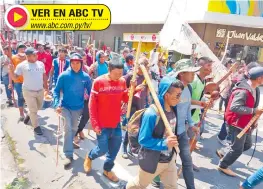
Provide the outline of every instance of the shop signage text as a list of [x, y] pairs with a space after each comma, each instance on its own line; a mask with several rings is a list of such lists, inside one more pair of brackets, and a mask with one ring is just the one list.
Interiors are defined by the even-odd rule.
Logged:
[[240, 33], [235, 30], [231, 31], [229, 31], [227, 32], [226, 29], [217, 29], [216, 36], [217, 37], [221, 38], [225, 38], [226, 34], [227, 33], [228, 36], [231, 40], [231, 38], [238, 39], [251, 40], [249, 41], [263, 42], [263, 34], [259, 33], [248, 33], [250, 32]]
[[140, 42], [138, 41], [147, 42], [158, 42], [159, 40], [159, 34], [155, 33], [128, 33], [124, 33], [123, 36], [123, 41], [129, 41]]

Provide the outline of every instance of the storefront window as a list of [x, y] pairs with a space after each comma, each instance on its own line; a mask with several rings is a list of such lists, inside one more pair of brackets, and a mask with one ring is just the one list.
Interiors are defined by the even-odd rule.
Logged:
[[33, 41], [32, 38], [32, 31], [27, 31], [27, 33], [28, 41], [32, 42]]
[[229, 44], [228, 53], [229, 51], [228, 57], [229, 57], [235, 60], [244, 60], [246, 63], [247, 64], [251, 62], [258, 61], [260, 57], [260, 47], [250, 46], [245, 46], [241, 45], [231, 44], [230, 46]]
[[89, 39], [89, 44], [93, 43], [92, 42], [91, 37], [91, 35], [85, 34], [81, 34], [79, 40], [79, 42], [78, 45], [79, 43], [82, 48], [85, 48], [88, 41]]
[[45, 31], [45, 41], [51, 43], [49, 42], [53, 42], [52, 41], [51, 31]]
[[39, 37], [39, 41], [44, 41], [45, 39], [44, 40], [44, 35], [43, 31], [38, 31]]
[[23, 34], [23, 40], [26, 41], [27, 41], [27, 31], [24, 31]]
[[32, 31], [33, 37], [33, 41], [35, 40], [39, 40], [37, 39], [37, 35], [36, 31]]

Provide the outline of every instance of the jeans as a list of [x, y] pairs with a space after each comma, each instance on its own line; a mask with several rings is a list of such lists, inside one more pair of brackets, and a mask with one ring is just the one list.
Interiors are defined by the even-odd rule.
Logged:
[[80, 121], [78, 126], [78, 130], [75, 135], [76, 136], [77, 136], [79, 132], [83, 131], [83, 130], [87, 123], [89, 119], [89, 107], [88, 109], [89, 104], [88, 101], [85, 101], [84, 104], [83, 113], [82, 113]]
[[227, 130], [225, 121], [224, 121], [221, 127], [220, 131], [218, 135], [218, 138], [221, 140], [225, 140], [227, 136]]
[[2, 77], [4, 86], [5, 86], [5, 89], [8, 100], [11, 100], [12, 98], [12, 92], [9, 88], [8, 90], [9, 81], [9, 77], [8, 74]]
[[244, 183], [242, 185], [243, 188], [246, 189], [250, 189], [254, 188], [254, 187], [262, 182], [263, 182], [263, 167], [261, 167], [261, 168], [256, 171], [256, 172], [246, 179]]
[[106, 171], [110, 172], [112, 169], [114, 165], [114, 161], [119, 151], [121, 145], [122, 139], [121, 128], [119, 123], [117, 127], [118, 128], [105, 128], [101, 129], [101, 135], [97, 135], [97, 139], [98, 143], [96, 147], [90, 151], [89, 155], [87, 156], [92, 160], [93, 160], [106, 154], [106, 160], [105, 160], [103, 169]]
[[187, 186], [187, 189], [195, 189], [194, 178], [193, 168], [193, 164], [191, 156], [190, 151], [189, 139], [187, 134], [188, 133], [184, 132], [178, 136], [178, 138], [180, 153], [179, 153], [182, 163], [182, 170], [186, 186]]
[[74, 149], [73, 145], [73, 141], [76, 131], [77, 133], [78, 127], [78, 122], [79, 118], [82, 113], [82, 110], [71, 110], [64, 108], [62, 108], [62, 115], [65, 119], [64, 128], [64, 135], [63, 152], [66, 158], [67, 157], [73, 157], [73, 153]]
[[229, 126], [229, 127], [231, 134], [231, 140], [232, 144], [231, 147], [224, 157], [222, 159], [219, 164], [219, 167], [224, 169], [228, 168], [228, 166], [232, 165], [240, 156], [243, 152], [249, 150], [252, 146], [252, 139], [251, 132], [245, 134], [239, 139], [238, 140], [237, 136], [241, 131], [241, 129], [231, 126]]
[[22, 90], [22, 83], [14, 83], [14, 87], [16, 91], [18, 99], [18, 107], [23, 107], [24, 103], [24, 100]]

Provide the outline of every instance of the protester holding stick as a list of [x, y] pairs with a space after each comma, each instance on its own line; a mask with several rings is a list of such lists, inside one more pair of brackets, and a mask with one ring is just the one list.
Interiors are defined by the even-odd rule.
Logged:
[[[65, 168], [71, 164], [73, 160], [73, 140], [76, 133], [78, 129], [78, 122], [79, 118], [82, 113], [84, 105], [84, 90], [90, 90], [91, 86], [91, 82], [90, 78], [87, 74], [82, 71], [82, 60], [80, 54], [72, 54], [70, 60], [70, 69], [66, 70], [60, 75], [58, 79], [57, 84], [54, 90], [54, 107], [56, 108], [56, 112], [60, 114], [64, 117], [66, 121], [64, 129], [64, 136], [63, 151], [65, 158], [63, 162]], [[61, 101], [61, 91], [64, 94]]]
[[[218, 169], [224, 173], [230, 176], [237, 176], [231, 169], [227, 168], [234, 163], [240, 156], [243, 152], [249, 150], [252, 145], [252, 130], [250, 130], [239, 139], [237, 136], [241, 131], [249, 122], [252, 118], [254, 114], [258, 115], [263, 113], [263, 109], [258, 109], [260, 95], [257, 95], [256, 88], [263, 84], [263, 67], [256, 67], [249, 70], [249, 81], [242, 81], [235, 86], [229, 100], [225, 115], [226, 122], [229, 126], [231, 134], [231, 143], [232, 141], [231, 147], [228, 151], [226, 155], [222, 158], [219, 164]], [[258, 124], [255, 122], [254, 126]]]
[[180, 152], [180, 156], [182, 163], [182, 169], [185, 182], [188, 189], [194, 189], [195, 187], [194, 181], [193, 164], [190, 150], [189, 139], [187, 133], [187, 128], [193, 131], [197, 136], [199, 133], [199, 128], [195, 124], [192, 119], [191, 114], [191, 86], [189, 85], [194, 79], [195, 74], [201, 67], [195, 67], [190, 59], [182, 59], [175, 63], [175, 68], [176, 72], [172, 75], [173, 79], [177, 79], [181, 81], [184, 85], [184, 89], [181, 96], [181, 101], [177, 105], [177, 128], [178, 126], [177, 133], [178, 139]]
[[[133, 113], [139, 110], [146, 108], [148, 108], [149, 104], [149, 101], [150, 97], [148, 87], [147, 87], [143, 73], [140, 67], [139, 67], [137, 71], [136, 78], [136, 86], [133, 94], [131, 95], [133, 96], [131, 108], [131, 115], [132, 117]], [[122, 146], [123, 148], [123, 152], [122, 157], [126, 159], [127, 158], [128, 158], [127, 150], [128, 142], [128, 131], [125, 131], [125, 134]], [[149, 63], [147, 58], [140, 58], [139, 62], [137, 63], [142, 64], [143, 64], [148, 71], [149, 69]], [[130, 73], [125, 76], [124, 77], [126, 81], [127, 88], [128, 88], [132, 85], [130, 85], [132, 78], [132, 73]], [[129, 151], [130, 153], [133, 151]]]
[[[159, 89], [159, 94], [158, 99], [160, 104], [151, 106], [144, 112], [141, 123], [141, 127], [139, 133], [139, 142], [141, 146], [139, 153], [139, 173], [134, 180], [130, 180], [126, 186], [127, 189], [135, 189], [146, 188], [150, 184], [154, 177], [160, 175], [162, 181], [164, 185], [164, 188], [177, 188], [177, 174], [176, 165], [174, 162], [176, 159], [176, 155], [173, 149], [174, 146], [178, 146], [178, 142], [176, 136], [172, 133], [176, 133], [177, 128], [176, 125], [176, 111], [175, 106], [180, 100], [181, 93], [184, 88], [183, 84], [178, 80], [174, 82], [169, 78], [165, 78], [160, 82]], [[164, 125], [167, 120], [169, 129]], [[155, 93], [153, 86], [151, 92], [154, 91]], [[164, 114], [160, 113], [161, 109]], [[161, 104], [161, 107], [157, 106]], [[164, 120], [163, 118], [168, 119]]]

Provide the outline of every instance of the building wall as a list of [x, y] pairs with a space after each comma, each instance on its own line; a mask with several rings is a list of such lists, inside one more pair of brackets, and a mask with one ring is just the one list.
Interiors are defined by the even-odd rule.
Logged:
[[209, 0], [208, 9], [208, 11], [212, 12], [216, 12], [230, 14], [235, 14], [239, 15], [250, 16], [263, 17], [263, 1], [259, 0], [258, 1], [252, 0], [241, 0], [243, 1], [237, 0], [230, 0], [232, 1], [226, 0], [220, 0], [222, 1], [214, 0]]
[[114, 39], [119, 38], [122, 44], [123, 37], [123, 33], [157, 33], [162, 29], [163, 25], [164, 24], [126, 24], [128, 25], [122, 24], [114, 24], [110, 26], [110, 27], [103, 31], [94, 31], [96, 32], [88, 31], [75, 31], [75, 37], [74, 44], [80, 46], [81, 44], [81, 39], [86, 42], [82, 44], [86, 44], [89, 37], [90, 35], [93, 40], [93, 34], [96, 41], [96, 46], [98, 46], [98, 42], [100, 39], [101, 43], [101, 47], [104, 43], [106, 46], [110, 46], [113, 50], [114, 48], [115, 43]]
[[[197, 33], [205, 43], [207, 43], [210, 48], [213, 52], [217, 52], [219, 50], [215, 48], [217, 42], [226, 43], [226, 40], [227, 32], [231, 31], [230, 36], [233, 37], [229, 39], [229, 44], [236, 44], [246, 46], [254, 46], [263, 47], [263, 29], [257, 28], [238, 27], [234, 26], [225, 25], [213, 24], [206, 24], [200, 23], [198, 24], [191, 24], [191, 26]], [[262, 40], [257, 41], [253, 40], [248, 40], [249, 36], [254, 35], [255, 33], [255, 38], [259, 36]], [[224, 32], [223, 33], [221, 32], [222, 35], [220, 37], [219, 29], [222, 29], [220, 30]], [[234, 30], [237, 38], [234, 38], [233, 33]], [[218, 37], [216, 36], [219, 35]]]

